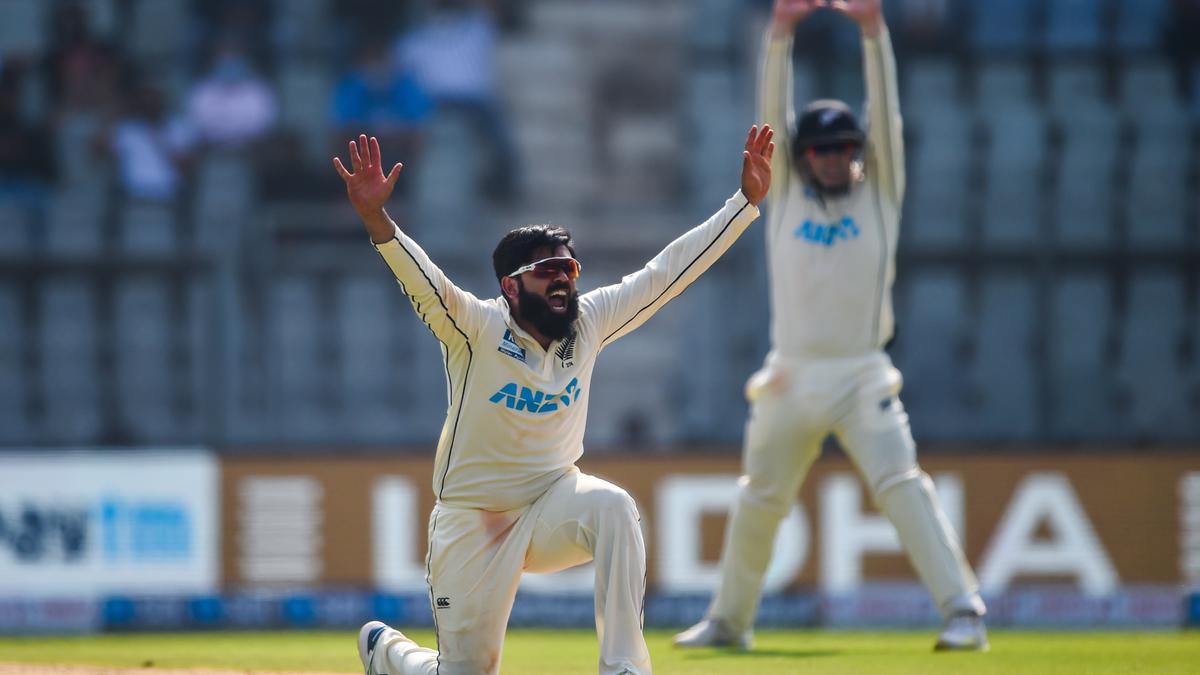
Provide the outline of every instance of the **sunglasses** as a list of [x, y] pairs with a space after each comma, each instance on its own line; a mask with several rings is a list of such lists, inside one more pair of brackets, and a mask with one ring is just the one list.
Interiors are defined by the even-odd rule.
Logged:
[[848, 154], [858, 151], [858, 144], [851, 142], [840, 142], [836, 143], [829, 143], [812, 145], [808, 148], [808, 152], [813, 155], [824, 156], [835, 154]]
[[576, 259], [569, 257], [550, 257], [527, 264], [515, 270], [507, 276], [515, 277], [527, 272], [532, 272], [535, 277], [546, 279], [554, 278], [560, 273], [564, 273], [568, 278], [573, 280], [578, 278], [583, 267]]

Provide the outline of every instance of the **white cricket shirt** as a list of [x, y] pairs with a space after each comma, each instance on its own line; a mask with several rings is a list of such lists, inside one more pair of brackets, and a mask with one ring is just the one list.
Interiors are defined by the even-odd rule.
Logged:
[[868, 135], [864, 150], [865, 178], [854, 183], [846, 195], [822, 198], [806, 185], [793, 164], [789, 134], [794, 116], [792, 78], [792, 38], [767, 36], [759, 91], [761, 120], [776, 129], [772, 187], [768, 195], [767, 238], [772, 314], [771, 327], [772, 353], [795, 359], [859, 356], [880, 349], [893, 334], [893, 315], [891, 291], [895, 273], [895, 256], [904, 186], [904, 153], [894, 60], [889, 37], [885, 29], [877, 39], [863, 39], [863, 57], [868, 99]]
[[639, 270], [623, 278], [621, 282], [580, 295], [575, 337], [553, 342], [546, 351], [514, 322], [505, 298], [481, 300], [454, 285], [415, 242], [397, 228], [394, 240], [376, 246], [418, 313], [441, 343], [447, 378], [449, 406], [436, 453], [432, 490], [441, 502], [461, 507], [503, 511], [531, 504], [576, 463], [582, 454], [590, 383], [597, 356], [605, 346], [635, 329], [695, 280], [730, 247], [760, 212], [739, 191], [710, 219], [679, 237]]

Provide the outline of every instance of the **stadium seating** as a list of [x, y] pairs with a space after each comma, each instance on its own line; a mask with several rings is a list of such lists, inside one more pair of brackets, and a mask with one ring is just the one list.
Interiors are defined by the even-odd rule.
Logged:
[[981, 206], [983, 241], [990, 248], [1030, 247], [1036, 244], [1039, 237], [1041, 218], [1040, 212], [1045, 182], [1043, 178], [1045, 137], [1044, 121], [1040, 115], [1014, 108], [1005, 114], [993, 116], [989, 123], [990, 138], [984, 169], [986, 180]]
[[1034, 243], [1040, 224], [1040, 208], [1045, 182], [1042, 178], [1046, 131], [1044, 114], [1036, 107], [1030, 70], [1018, 62], [999, 61], [980, 67], [976, 74], [976, 106], [989, 140], [983, 158], [984, 187], [980, 199], [980, 209], [983, 243], [989, 248], [1027, 247]]
[[176, 54], [180, 45], [185, 43], [189, 18], [189, 0], [133, 0], [131, 11], [131, 34], [129, 38], [129, 46], [136, 55], [148, 60]]
[[1129, 292], [1126, 315], [1121, 323], [1123, 330], [1120, 362], [1117, 369], [1119, 381], [1130, 394], [1129, 429], [1134, 438], [1141, 440], [1157, 439], [1182, 440], [1196, 430], [1195, 416], [1184, 376], [1181, 348], [1185, 338], [1185, 309], [1184, 288], [1180, 275], [1166, 270], [1150, 270], [1139, 273], [1133, 280]]
[[1049, 76], [1049, 107], [1061, 138], [1061, 147], [1057, 154], [1056, 189], [1052, 196], [1053, 202], [1052, 217], [1057, 230], [1059, 244], [1069, 249], [1092, 249], [1110, 245], [1113, 239], [1116, 184], [1116, 161], [1121, 146], [1120, 123], [1117, 113], [1105, 98], [1101, 70], [1089, 63], [1063, 63], [1051, 69]]
[[1112, 438], [1121, 428], [1117, 415], [1117, 395], [1109, 372], [1110, 354], [1109, 350], [1114, 329], [1111, 291], [1105, 280], [1096, 275], [1063, 277], [1055, 283], [1051, 304], [1050, 347], [1049, 357], [1051, 398], [1050, 402], [1051, 432], [1056, 439], [1078, 442]]
[[[1195, 137], [1200, 111], [1200, 69], [1177, 71], [1161, 49], [1172, 10], [1170, 0], [960, 0], [948, 3], [940, 34], [959, 31], [955, 17], [967, 15], [964, 39], [917, 34], [904, 3], [886, 2], [899, 56], [909, 166], [896, 301], [900, 335], [895, 349], [918, 439], [952, 441], [1195, 440], [1200, 434], [1200, 358], [1179, 345], [1200, 351], [1200, 319], [1178, 273], [1196, 252]], [[110, 121], [106, 113], [58, 109], [47, 70], [31, 67], [21, 84], [23, 113], [53, 125], [58, 176], [40, 207], [0, 197], [0, 258], [38, 267], [31, 309], [17, 285], [0, 285], [0, 335], [0, 443], [431, 443], [446, 404], [439, 349], [367, 249], [340, 246], [352, 213], [315, 189], [273, 190], [270, 161], [256, 151], [202, 150], [186, 172], [186, 196], [170, 206], [128, 201], [117, 191], [112, 158], [98, 152]], [[519, 152], [522, 195], [513, 204], [493, 205], [479, 190], [487, 153], [468, 114], [439, 110], [404, 175], [405, 191], [392, 208], [440, 264], [468, 289], [495, 292], [485, 259], [499, 232], [528, 221], [571, 225], [586, 251], [589, 283], [615, 280], [717, 205], [737, 185], [739, 147], [754, 116], [758, 41], [765, 5], [726, 0], [577, 3], [531, 0], [519, 29], [503, 34], [496, 60], [500, 92]], [[767, 300], [761, 227], [755, 227], [705, 279], [635, 336], [614, 348], [597, 374], [590, 443], [740, 441], [743, 382], [766, 348]], [[355, 37], [335, 0], [290, 0], [265, 29], [269, 81], [281, 98], [280, 132], [297, 146], [291, 155], [337, 187], [328, 169], [329, 96]], [[175, 112], [203, 69], [193, 0], [83, 0], [93, 32], [119, 49], [123, 63], [161, 87]], [[833, 95], [859, 108], [864, 94], [855, 28], [841, 18], [821, 13], [798, 42], [796, 103]], [[49, 48], [50, 1], [5, 0], [0, 28], [0, 63], [36, 62]], [[205, 263], [188, 279], [148, 274], [146, 269], [183, 256]], [[1038, 257], [1050, 274], [1020, 276], [1012, 270]], [[665, 49], [660, 56], [628, 62], [649, 39]], [[713, 307], [737, 307], [742, 322], [729, 321]], [[1179, 72], [1194, 91], [1190, 100], [1176, 88]], [[669, 89], [665, 102], [629, 108]], [[1129, 271], [1113, 273], [1110, 255]]]
[[287, 61], [281, 70], [278, 80], [281, 103], [281, 123], [290, 130], [296, 132], [304, 144], [304, 157], [315, 165], [328, 161], [329, 147], [329, 114], [328, 93], [333, 88], [333, 78], [327, 62], [295, 58]]
[[1187, 123], [1185, 106], [1176, 93], [1175, 79], [1170, 63], [1156, 59], [1147, 59], [1127, 62], [1121, 70], [1120, 105], [1122, 112], [1138, 126], [1167, 126], [1175, 128], [1182, 134], [1186, 132]]
[[216, 154], [206, 157], [195, 173], [195, 196], [192, 202], [192, 217], [194, 225], [194, 244], [198, 250], [210, 254], [235, 252], [240, 242], [242, 223], [247, 220], [255, 202], [255, 184], [253, 168], [246, 158], [233, 155]]
[[414, 183], [414, 210], [416, 223], [441, 223], [422, 230], [422, 244], [430, 254], [439, 258], [463, 250], [478, 233], [482, 223], [481, 205], [477, 186], [482, 166], [481, 154], [475, 149], [480, 145], [474, 136], [475, 130], [465, 116], [442, 116], [431, 127], [426, 150], [421, 157], [421, 165], [410, 178]]
[[963, 151], [971, 145], [974, 130], [970, 112], [960, 94], [960, 72], [956, 65], [944, 59], [923, 59], [912, 62], [905, 70], [901, 97], [908, 143], [907, 189], [902, 234], [905, 241], [922, 248], [960, 249], [966, 245], [971, 208], [973, 153]]
[[14, 52], [20, 53], [33, 51], [42, 46], [44, 38], [43, 28], [46, 24], [46, 13], [51, 4], [41, 0], [7, 0], [4, 4], [4, 21], [0, 23], [0, 54]]
[[968, 336], [968, 305], [961, 279], [952, 273], [939, 271], [914, 274], [905, 283], [903, 294], [898, 299], [898, 313], [902, 316], [895, 354], [895, 362], [905, 375], [905, 388], [901, 395], [913, 420], [913, 428], [917, 441], [953, 439], [972, 432], [970, 422], [973, 412], [972, 392], [963, 365], [964, 349]]
[[[691, 138], [689, 155], [692, 159], [687, 168], [697, 196], [711, 194], [710, 201], [737, 183], [739, 167], [723, 160], [733, 153], [737, 153], [745, 137], [745, 125], [754, 115], [755, 103], [738, 94], [740, 83], [735, 75], [724, 69], [697, 69], [689, 76], [688, 99], [685, 109], [690, 111], [689, 121], [694, 130]], [[805, 101], [814, 94], [811, 71], [806, 65], [798, 65], [797, 70], [796, 93], [798, 101]]]
[[337, 289], [337, 318], [335, 325], [338, 345], [337, 352], [340, 364], [339, 381], [325, 386], [338, 388], [344, 409], [345, 429], [351, 442], [385, 443], [404, 432], [403, 415], [397, 413], [395, 401], [403, 388], [404, 375], [400, 344], [399, 325], [392, 313], [381, 310], [386, 307], [397, 307], [404, 301], [396, 285], [379, 276], [347, 278]]
[[218, 320], [215, 306], [212, 276], [187, 282], [184, 293], [185, 307], [183, 324], [175, 335], [182, 337], [182, 344], [174, 346], [177, 355], [182, 350], [181, 364], [177, 371], [182, 373], [174, 389], [174, 395], [180, 400], [179, 424], [173, 437], [176, 442], [194, 442], [196, 438], [208, 443], [218, 432], [214, 420], [216, 413], [216, 384], [219, 380], [218, 360], [212, 356], [219, 352], [220, 337], [229, 329], [223, 322]]
[[138, 443], [170, 440], [178, 434], [179, 423], [173, 403], [181, 384], [175, 356], [177, 341], [173, 333], [172, 325], [176, 325], [169, 286], [156, 279], [141, 279], [122, 283], [115, 290], [114, 324], [116, 331], [115, 375], [123, 432]]
[[1100, 46], [1104, 37], [1102, 23], [1103, 3], [1096, 0], [1051, 0], [1046, 3], [1048, 11], [1044, 43], [1048, 48], [1073, 50], [1094, 49]]
[[693, 0], [694, 7], [690, 13], [690, 26], [687, 35], [692, 47], [699, 50], [724, 51], [734, 48], [742, 36], [739, 31], [744, 10], [738, 3], [721, 0]]
[[34, 336], [26, 334], [19, 289], [16, 285], [6, 284], [0, 287], [0, 324], [9, 328], [0, 332], [0, 443], [13, 445], [25, 443], [30, 436], [29, 419], [26, 413], [26, 404], [30, 386], [25, 371], [26, 345]]
[[1161, 37], [1168, 15], [1170, 0], [1116, 0], [1116, 22], [1115, 41], [1118, 46], [1125, 49], [1152, 49]]
[[927, 248], [960, 249], [967, 244], [971, 208], [973, 156], [962, 149], [970, 145], [972, 132], [970, 120], [952, 113], [913, 117], [907, 127], [918, 140], [909, 146], [909, 168], [907, 172], [906, 217], [902, 224], [902, 235], [916, 247]]
[[1181, 137], [1168, 131], [1147, 128], [1142, 130], [1129, 167], [1131, 179], [1124, 214], [1130, 239], [1136, 246], [1169, 247], [1183, 243], [1186, 233], [1184, 217], [1189, 190], [1187, 185], [1186, 156], [1180, 149]]
[[291, 277], [277, 280], [273, 285], [269, 298], [271, 310], [270, 339], [275, 347], [268, 370], [272, 397], [270, 417], [279, 427], [279, 432], [287, 439], [293, 441], [316, 441], [332, 437], [335, 430], [331, 410], [324, 399], [336, 396], [336, 390], [325, 379], [331, 356], [328, 343], [333, 327], [322, 318], [327, 310], [325, 294], [319, 279]]
[[27, 252], [31, 246], [30, 238], [32, 221], [30, 210], [16, 201], [0, 201], [0, 256], [7, 255], [19, 255]]
[[119, 225], [119, 247], [122, 252], [145, 255], [169, 255], [178, 250], [180, 236], [179, 227], [172, 207], [168, 205], [141, 203], [127, 204], [121, 215]]
[[971, 3], [973, 11], [971, 19], [970, 38], [978, 51], [985, 52], [999, 50], [1014, 51], [1026, 48], [1032, 41], [1032, 12], [1034, 4], [1031, 0], [980, 0]]
[[101, 342], [97, 292], [89, 283], [78, 280], [54, 280], [42, 285], [39, 302], [40, 325], [36, 334], [41, 349], [40, 386], [45, 405], [39, 437], [54, 443], [94, 443], [104, 432], [101, 407], [102, 387], [106, 381], [99, 367]]
[[92, 257], [97, 255], [108, 245], [104, 217], [108, 201], [106, 192], [99, 185], [76, 189], [60, 188], [51, 196], [46, 216], [46, 246], [53, 255], [64, 257]]
[[1037, 412], [1039, 404], [1033, 359], [1037, 317], [1034, 284], [1028, 277], [1014, 275], [986, 279], [982, 287], [978, 317], [974, 324], [974, 352], [969, 374], [974, 397], [978, 400], [978, 409], [973, 418], [972, 433], [984, 439], [1012, 441], [1028, 441], [1036, 437]]

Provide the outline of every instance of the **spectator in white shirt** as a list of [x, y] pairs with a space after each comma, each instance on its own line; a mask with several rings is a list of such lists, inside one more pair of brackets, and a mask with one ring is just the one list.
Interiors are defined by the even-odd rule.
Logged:
[[149, 85], [140, 87], [129, 104], [129, 109], [112, 127], [108, 140], [109, 147], [115, 156], [123, 190], [131, 199], [154, 202], [170, 202], [177, 197], [182, 185], [181, 166], [187, 151], [195, 139], [182, 120], [168, 118], [161, 91]]
[[213, 146], [235, 148], [246, 146], [261, 138], [275, 126], [280, 111], [275, 93], [264, 79], [258, 75], [243, 49], [235, 44], [227, 43], [218, 48], [210, 73], [195, 86], [188, 98], [187, 117], [189, 124], [193, 126], [201, 142]]

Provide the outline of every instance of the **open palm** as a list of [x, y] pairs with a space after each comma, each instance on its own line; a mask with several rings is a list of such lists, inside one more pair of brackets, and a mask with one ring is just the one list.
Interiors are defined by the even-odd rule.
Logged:
[[742, 191], [751, 204], [758, 205], [765, 197], [771, 183], [771, 160], [775, 146], [771, 140], [774, 132], [769, 125], [764, 125], [760, 131], [756, 125], [750, 128], [744, 149], [741, 182]]
[[882, 12], [881, 0], [831, 0], [827, 5], [836, 11], [844, 14], [861, 25], [879, 18]]
[[375, 136], [369, 139], [364, 135], [360, 135], [358, 141], [349, 141], [349, 151], [353, 172], [348, 172], [339, 158], [335, 157], [332, 162], [345, 183], [350, 201], [361, 218], [368, 222], [382, 210], [392, 193], [403, 166], [400, 162], [393, 166], [388, 175], [383, 175], [380, 146]]

